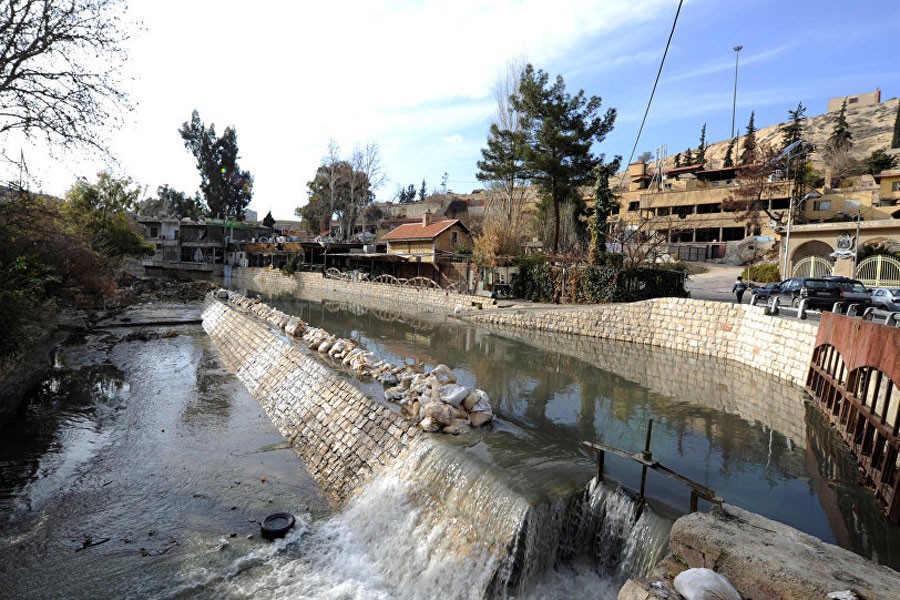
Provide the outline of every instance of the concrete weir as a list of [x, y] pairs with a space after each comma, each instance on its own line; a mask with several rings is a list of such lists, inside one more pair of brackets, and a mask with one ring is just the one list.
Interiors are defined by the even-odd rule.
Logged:
[[[445, 553], [460, 558], [460, 567], [479, 571], [463, 596], [506, 595], [525, 583], [529, 561], [514, 553], [523, 531], [527, 530], [536, 508], [485, 470], [462, 463], [468, 459], [426, 435], [420, 435], [414, 423], [374, 400], [290, 340], [290, 336], [264, 320], [209, 295], [204, 305], [203, 324], [229, 370], [234, 372], [306, 463], [308, 470], [336, 505], [345, 506], [375, 481], [396, 477], [416, 486], [415, 509], [454, 525], [452, 537], [461, 539]], [[834, 591], [855, 590], [861, 598], [900, 598], [900, 573], [779, 524], [729, 506], [723, 510], [681, 517], [673, 528], [669, 541], [671, 554], [649, 578], [629, 580], [619, 593], [619, 599], [674, 598], [671, 578], [686, 567], [706, 567], [722, 572], [746, 598], [817, 598]], [[730, 359], [796, 384], [804, 381], [815, 334], [814, 326], [771, 318], [750, 307], [686, 300], [660, 299], [635, 304], [560, 310], [483, 311], [465, 316], [472, 321], [537, 330], [577, 333], [582, 336], [627, 341]], [[397, 556], [396, 568], [408, 567], [411, 582], [428, 569], [440, 589], [448, 589], [461, 578], [442, 582], [443, 570], [427, 564], [410, 568], [403, 556]], [[491, 502], [483, 494], [470, 503], [471, 490], [490, 490]]]
[[[305, 463], [309, 471], [336, 506], [346, 507], [363, 488], [377, 496], [380, 492], [366, 487], [374, 484], [377, 476], [402, 478], [409, 493], [409, 511], [417, 513], [416, 521], [434, 529], [437, 522], [453, 523], [453, 533], [442, 540], [442, 553], [452, 565], [460, 557], [467, 557], [468, 567], [479, 575], [466, 581], [486, 594], [489, 589], [515, 589], [513, 546], [529, 516], [529, 503], [478, 466], [460, 463], [464, 458], [419, 434], [417, 425], [370, 398], [270, 324], [210, 295], [204, 303], [203, 327], [214, 342], [227, 369], [236, 374]], [[409, 567], [409, 557], [398, 556], [392, 569], [401, 581], [405, 578], [397, 570]], [[418, 565], [408, 578], [421, 577], [426, 570], [434, 570], [434, 565]], [[444, 589], [455, 584], [451, 581], [440, 582], [441, 572], [429, 576]]]

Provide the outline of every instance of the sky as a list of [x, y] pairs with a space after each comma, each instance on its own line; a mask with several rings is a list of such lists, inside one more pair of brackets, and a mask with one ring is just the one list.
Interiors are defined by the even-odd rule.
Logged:
[[[375, 194], [380, 201], [393, 200], [399, 188], [426, 182], [428, 190], [441, 190], [445, 172], [448, 190], [465, 194], [482, 187], [475, 173], [497, 105], [492, 92], [509, 61], [522, 57], [552, 77], [563, 76], [568, 93], [602, 97], [602, 112], [614, 107], [618, 114], [613, 131], [594, 151], [630, 158], [677, 9], [679, 0], [429, 0], [296, 2], [211, 0], [129, 0], [128, 18], [142, 25], [129, 42], [124, 87], [134, 107], [118, 130], [106, 132], [114, 162], [89, 152], [53, 153], [38, 145], [22, 144], [34, 189], [61, 196], [81, 176], [93, 182], [101, 169], [130, 178], [151, 197], [163, 183], [192, 195], [201, 182], [192, 155], [185, 149], [178, 130], [196, 108], [205, 124], [236, 128], [240, 166], [254, 176], [254, 195], [249, 207], [261, 218], [270, 211], [276, 219], [293, 219], [295, 209], [307, 202], [307, 187], [333, 140], [347, 158], [355, 147], [378, 144], [385, 181]], [[882, 101], [900, 95], [900, 68], [895, 44], [900, 5], [896, 0], [865, 0], [855, 3], [833, 0], [684, 0], [657, 90], [634, 156], [667, 145], [669, 156], [699, 143], [700, 128], [706, 122], [708, 143], [730, 137], [734, 102], [735, 130], [743, 131], [753, 110], [757, 129], [780, 122], [802, 101], [809, 117], [826, 112], [827, 98], [882, 89]], [[7, 155], [19, 155], [11, 140], [3, 140]], [[7, 164], [6, 180], [19, 177]]]

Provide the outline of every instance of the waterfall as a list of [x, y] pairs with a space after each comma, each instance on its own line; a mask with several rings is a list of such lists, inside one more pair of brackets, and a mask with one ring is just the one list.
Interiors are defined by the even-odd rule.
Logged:
[[625, 578], [647, 574], [664, 553], [671, 523], [645, 508], [639, 516], [635, 502], [620, 490], [591, 483], [586, 489], [552, 498], [535, 498], [514, 489], [513, 478], [476, 452], [427, 438], [419, 438], [408, 453], [399, 457], [396, 464], [370, 482], [338, 513], [320, 521], [298, 514], [298, 526], [283, 540], [260, 546], [250, 554], [238, 556], [228, 572], [198, 570], [189, 587], [176, 590], [172, 597], [180, 597], [198, 589], [228, 597], [249, 598], [270, 595], [275, 589], [279, 598], [428, 599], [432, 598], [463, 599], [500, 598], [531, 599], [583, 597], [588, 589], [592, 597], [614, 599]]

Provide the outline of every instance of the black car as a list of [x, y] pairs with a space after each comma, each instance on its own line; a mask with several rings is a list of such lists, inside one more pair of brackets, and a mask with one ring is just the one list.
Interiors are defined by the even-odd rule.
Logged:
[[751, 289], [751, 295], [756, 299], [756, 303], [760, 303], [768, 300], [773, 293], [779, 288], [782, 282], [773, 282], [760, 287], [755, 287]]
[[824, 279], [837, 282], [841, 287], [843, 291], [843, 300], [847, 305], [854, 304], [858, 304], [861, 310], [872, 305], [872, 300], [870, 292], [863, 283], [857, 280], [841, 276], [827, 276], [822, 278]]
[[842, 288], [839, 282], [821, 278], [814, 278], [796, 277], [782, 282], [776, 290], [771, 293], [771, 297], [778, 297], [781, 305], [799, 307], [801, 300], [806, 299], [806, 308], [830, 310], [836, 302], [844, 301]]

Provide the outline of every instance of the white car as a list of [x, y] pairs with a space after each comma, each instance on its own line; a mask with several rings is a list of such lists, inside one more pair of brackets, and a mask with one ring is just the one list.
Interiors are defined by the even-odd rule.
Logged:
[[900, 288], [874, 288], [871, 293], [871, 300], [873, 305], [879, 308], [892, 311], [900, 311]]

